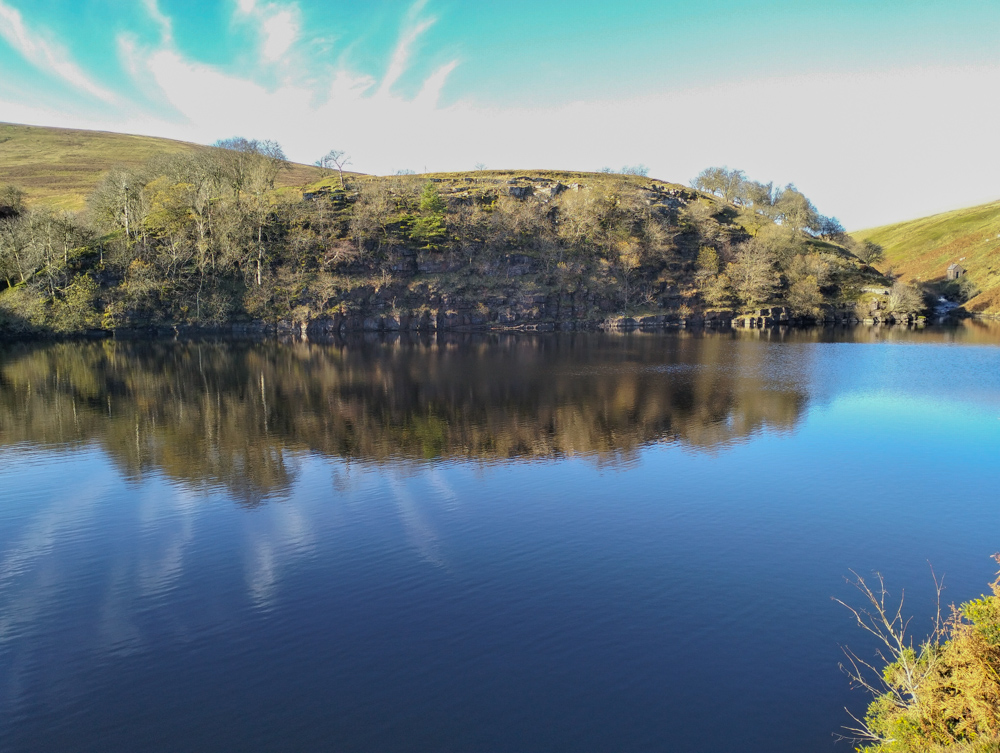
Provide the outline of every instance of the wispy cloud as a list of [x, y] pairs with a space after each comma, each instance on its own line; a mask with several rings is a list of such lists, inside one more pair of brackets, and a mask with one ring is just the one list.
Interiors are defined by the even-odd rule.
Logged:
[[158, 0], [143, 0], [143, 3], [150, 17], [160, 28], [162, 44], [170, 44], [173, 40], [173, 27], [172, 20], [162, 12], [158, 4]]
[[378, 94], [383, 95], [387, 94], [391, 88], [405, 72], [408, 68], [413, 46], [420, 36], [435, 23], [433, 19], [424, 19], [414, 23], [404, 30], [393, 53], [386, 73], [381, 83]]
[[238, 0], [235, 12], [235, 20], [240, 21], [248, 19], [256, 24], [261, 38], [260, 51], [262, 62], [273, 63], [282, 59], [299, 39], [301, 31], [301, 13], [297, 5], [293, 4], [282, 5], [277, 3], [259, 3], [254, 0]]
[[[436, 19], [426, 15], [426, 0], [411, 4], [380, 79], [344, 63], [328, 69], [324, 54], [310, 59], [299, 39], [303, 25], [297, 4], [239, 0], [233, 20], [255, 24], [260, 36], [259, 67], [235, 71], [188, 56], [171, 43], [173, 28], [154, 0], [145, 0], [150, 15], [163, 30], [160, 43], [145, 47], [127, 34], [120, 37], [123, 61], [149, 106], [122, 99], [118, 108], [96, 108], [89, 118], [69, 111], [41, 110], [34, 101], [0, 102], [5, 120], [142, 133], [207, 143], [235, 134], [280, 140], [290, 158], [309, 163], [332, 148], [347, 149], [359, 170], [387, 174], [401, 168], [446, 170], [467, 169], [480, 162], [495, 167], [595, 169], [644, 162], [657, 177], [685, 182], [707, 165], [724, 164], [744, 169], [756, 179], [797, 183], [824, 213], [837, 215], [850, 229], [902, 219], [998, 198], [993, 176], [1000, 170], [1000, 151], [990, 148], [997, 111], [994, 99], [982, 93], [1000, 90], [1000, 66], [917, 68], [850, 74], [749, 78], [712, 87], [655, 91], [629, 100], [612, 96], [536, 107], [493, 107], [487, 93], [442, 104], [442, 95], [459, 63], [454, 59], [423, 75], [413, 96], [401, 95], [399, 82], [427, 59], [418, 44]], [[60, 60], [57, 46], [38, 47], [42, 34], [29, 35], [19, 14], [0, 0], [1, 33], [20, 50], [30, 49], [35, 58]], [[277, 61], [282, 77], [277, 83], [267, 73]], [[947, 192], [922, 190], [928, 184], [948, 186]], [[76, 78], [90, 79], [73, 66]], [[98, 88], [106, 102], [114, 96]]]
[[81, 90], [106, 103], [114, 103], [117, 98], [112, 92], [91, 80], [60, 46], [46, 39], [38, 32], [27, 27], [20, 12], [10, 5], [0, 0], [0, 35], [30, 63], [41, 70], [53, 75], [77, 89]]
[[437, 106], [443, 89], [450, 75], [458, 65], [458, 61], [451, 61], [436, 69], [424, 82], [414, 102], [417, 107], [432, 108]]

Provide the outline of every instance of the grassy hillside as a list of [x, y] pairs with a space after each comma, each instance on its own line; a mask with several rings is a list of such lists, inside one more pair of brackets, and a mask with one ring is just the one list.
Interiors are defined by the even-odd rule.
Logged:
[[[190, 143], [160, 138], [94, 131], [54, 128], [0, 123], [0, 185], [7, 184], [18, 186], [26, 192], [29, 204], [68, 210], [82, 210], [87, 197], [109, 169], [116, 166], [138, 168], [154, 157], [195, 151], [206, 147]], [[316, 180], [322, 175], [320, 169], [310, 166], [294, 164], [280, 175], [278, 185], [284, 187], [297, 187]]]
[[890, 267], [905, 280], [926, 283], [954, 297], [963, 296], [958, 285], [948, 285], [945, 276], [947, 267], [955, 261], [967, 270], [966, 294], [971, 296], [963, 305], [971, 313], [1000, 314], [1000, 201], [984, 205], [963, 209], [906, 222], [852, 233], [857, 240], [869, 240], [884, 246], [886, 258], [880, 266], [884, 271]]

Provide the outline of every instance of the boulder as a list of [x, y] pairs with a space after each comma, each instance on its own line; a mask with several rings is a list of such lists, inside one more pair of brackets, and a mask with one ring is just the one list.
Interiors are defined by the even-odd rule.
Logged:
[[306, 336], [311, 338], [318, 337], [328, 337], [333, 335], [339, 333], [343, 317], [338, 313], [331, 316], [313, 319], [307, 322], [305, 330]]

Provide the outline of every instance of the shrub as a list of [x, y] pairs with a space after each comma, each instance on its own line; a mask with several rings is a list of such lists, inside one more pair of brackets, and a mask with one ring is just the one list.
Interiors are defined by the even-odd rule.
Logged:
[[101, 318], [95, 306], [99, 291], [99, 286], [90, 275], [83, 274], [76, 277], [70, 286], [65, 289], [63, 299], [54, 303], [52, 310], [53, 328], [56, 332], [69, 333], [98, 328], [101, 324]]
[[[854, 583], [864, 595], [867, 603], [860, 609], [849, 607], [861, 626], [881, 641], [886, 664], [877, 678], [866, 670], [874, 667], [846, 648], [851, 667], [847, 674], [876, 695], [857, 727], [849, 728], [864, 753], [925, 753], [936, 750], [976, 752], [1000, 751], [1000, 576], [992, 584], [992, 593], [953, 608], [951, 616], [942, 622], [939, 611], [932, 634], [916, 648], [906, 634], [908, 623], [902, 616], [902, 603], [890, 602], [880, 575], [874, 588], [857, 576]], [[1000, 555], [993, 556], [1000, 563]]]

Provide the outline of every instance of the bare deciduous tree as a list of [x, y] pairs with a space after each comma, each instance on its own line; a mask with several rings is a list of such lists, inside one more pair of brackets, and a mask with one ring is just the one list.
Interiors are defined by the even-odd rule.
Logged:
[[919, 291], [912, 286], [898, 280], [893, 284], [888, 297], [888, 310], [892, 312], [903, 313], [909, 313], [917, 311], [923, 308], [923, 299]]
[[[854, 571], [848, 582], [862, 594], [862, 606], [855, 607], [837, 598], [832, 599], [848, 609], [860, 627], [877, 641], [876, 657], [887, 666], [881, 670], [848, 647], [842, 647], [848, 663], [841, 666], [854, 685], [870, 692], [874, 697], [885, 698], [900, 709], [915, 709], [920, 703], [920, 687], [937, 671], [941, 643], [945, 635], [946, 623], [941, 614], [942, 583], [931, 570], [936, 589], [937, 607], [932, 630], [928, 638], [916, 646], [908, 633], [911, 619], [903, 615], [904, 593], [896, 601], [888, 594], [882, 574], [876, 572], [873, 586]], [[857, 726], [845, 728], [853, 739], [859, 742], [889, 743], [866, 720], [852, 716]]]
[[238, 200], [250, 181], [260, 176], [261, 172], [273, 171], [272, 182], [281, 168], [288, 165], [285, 155], [278, 142], [267, 140], [247, 139], [243, 137], [235, 137], [218, 141], [214, 145], [217, 149], [215, 156], [220, 178], [233, 189], [234, 196]]
[[336, 169], [339, 173], [341, 188], [346, 190], [346, 185], [344, 177], [344, 168], [352, 163], [350, 157], [344, 150], [331, 149], [328, 153], [314, 163], [318, 166], [327, 169]]
[[746, 181], [745, 173], [741, 170], [724, 167], [710, 167], [702, 171], [692, 182], [693, 187], [706, 192], [721, 196], [729, 203], [740, 198], [743, 186]]
[[773, 295], [777, 285], [775, 270], [775, 257], [773, 249], [766, 239], [755, 237], [739, 246], [733, 262], [728, 265], [727, 272], [733, 292], [744, 305], [751, 308], [766, 301]]
[[117, 168], [110, 171], [96, 188], [89, 200], [89, 208], [98, 224], [108, 229], [121, 228], [125, 233], [127, 240], [138, 233], [147, 210], [146, 202], [143, 190], [146, 183], [145, 177], [136, 171], [125, 168]]

